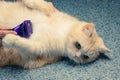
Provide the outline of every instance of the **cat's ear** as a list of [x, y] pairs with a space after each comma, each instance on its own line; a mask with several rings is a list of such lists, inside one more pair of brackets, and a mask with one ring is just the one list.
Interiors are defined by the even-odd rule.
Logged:
[[111, 53], [113, 52], [109, 49], [104, 45], [104, 44], [99, 47], [99, 52], [104, 53]]
[[90, 23], [86, 24], [86, 25], [82, 27], [82, 30], [86, 35], [90, 37], [90, 35], [91, 37], [93, 33], [95, 29], [95, 28], [93, 23]]

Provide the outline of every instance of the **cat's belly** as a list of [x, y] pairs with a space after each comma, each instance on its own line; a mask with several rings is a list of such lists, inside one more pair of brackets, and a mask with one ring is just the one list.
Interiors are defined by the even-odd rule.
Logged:
[[41, 12], [37, 10], [33, 10], [25, 7], [23, 7], [23, 5], [17, 3], [15, 4], [8, 4], [7, 6], [7, 3], [4, 3], [4, 5], [2, 5], [1, 6], [2, 2], [0, 2], [0, 25], [8, 26], [8, 27], [12, 28], [18, 25], [24, 21], [25, 20], [31, 20], [33, 24], [40, 22], [42, 22], [46, 20], [47, 18], [47, 16]]

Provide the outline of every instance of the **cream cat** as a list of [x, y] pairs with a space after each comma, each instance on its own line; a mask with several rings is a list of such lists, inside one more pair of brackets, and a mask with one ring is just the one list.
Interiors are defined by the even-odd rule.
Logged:
[[60, 60], [64, 57], [68, 57], [78, 63], [88, 63], [94, 61], [99, 56], [100, 52], [104, 53], [106, 52], [110, 52], [110, 50], [106, 47], [105, 46], [103, 41], [102, 38], [97, 35], [94, 24], [93, 23], [89, 23], [82, 21], [80, 21], [73, 17], [54, 9], [51, 3], [49, 3], [43, 0], [23, 0], [19, 2], [0, 2], [0, 25], [4, 25], [8, 26], [12, 28], [19, 24], [25, 20], [30, 20], [32, 21], [33, 29], [33, 33], [29, 39], [20, 37], [16, 35], [10, 34], [6, 35], [2, 40], [3, 46], [0, 51], [0, 66], [11, 65], [18, 65], [28, 69], [39, 67], [41, 67], [46, 64], [56, 62]]

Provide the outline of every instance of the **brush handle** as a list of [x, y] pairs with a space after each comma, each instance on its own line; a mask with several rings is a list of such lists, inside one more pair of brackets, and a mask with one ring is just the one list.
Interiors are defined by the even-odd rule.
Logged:
[[7, 29], [7, 28], [0, 29], [0, 30], [4, 30], [15, 31], [17, 34], [18, 35], [22, 37], [29, 38], [30, 36], [33, 32], [32, 28], [32, 24], [30, 20], [26, 20], [17, 26], [11, 29]]

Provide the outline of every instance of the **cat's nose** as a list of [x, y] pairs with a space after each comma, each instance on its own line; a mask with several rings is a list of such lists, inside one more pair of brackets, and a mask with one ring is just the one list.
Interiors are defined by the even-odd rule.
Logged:
[[87, 55], [82, 55], [82, 58], [85, 59], [89, 59], [89, 56]]

